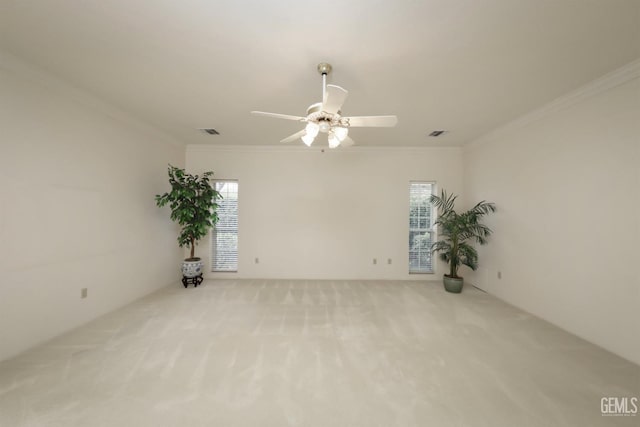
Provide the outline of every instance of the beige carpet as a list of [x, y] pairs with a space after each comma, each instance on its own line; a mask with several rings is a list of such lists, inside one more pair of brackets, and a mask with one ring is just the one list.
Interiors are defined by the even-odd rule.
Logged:
[[121, 426], [386, 426], [587, 426], [640, 425], [640, 414], [634, 417], [606, 417], [601, 414], [600, 399], [609, 396], [640, 396], [640, 367], [628, 362], [469, 286], [460, 295], [446, 294], [439, 283], [377, 281], [206, 280], [199, 288], [169, 287], [10, 360], [0, 363], [0, 426]]

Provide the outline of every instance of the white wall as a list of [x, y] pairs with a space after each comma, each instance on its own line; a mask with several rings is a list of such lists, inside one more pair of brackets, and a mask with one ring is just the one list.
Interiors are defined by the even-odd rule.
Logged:
[[[461, 149], [408, 149], [404, 150], [351, 148], [321, 151], [304, 147], [276, 148], [220, 148], [190, 145], [187, 150], [187, 168], [194, 173], [212, 169], [217, 179], [239, 179], [239, 273], [208, 274], [209, 277], [374, 279], [395, 279], [438, 280], [434, 275], [408, 275], [408, 193], [410, 180], [436, 181], [439, 186], [458, 193], [462, 190]], [[197, 254], [205, 259], [209, 270], [209, 239], [202, 239]], [[378, 265], [373, 265], [372, 258], [378, 258]], [[391, 257], [392, 265], [386, 264]], [[253, 262], [258, 256], [259, 264]]]
[[[484, 199], [496, 202], [499, 211], [486, 222], [494, 229], [493, 240], [481, 252], [481, 269], [469, 277], [477, 284], [501, 298], [636, 363], [640, 363], [640, 249], [640, 82], [637, 62], [584, 88], [464, 149], [465, 194], [468, 204]], [[502, 280], [497, 279], [497, 271], [502, 271]]]
[[[155, 207], [153, 195], [166, 189], [166, 166], [169, 161], [179, 166], [184, 163], [184, 147], [172, 145], [173, 141], [130, 120], [123, 119], [120, 113], [3, 53], [0, 57], [0, 319], [0, 361], [163, 286], [178, 281], [181, 254], [177, 247], [175, 228], [168, 219], [168, 214]], [[80, 299], [80, 289], [88, 287], [88, 299]]]

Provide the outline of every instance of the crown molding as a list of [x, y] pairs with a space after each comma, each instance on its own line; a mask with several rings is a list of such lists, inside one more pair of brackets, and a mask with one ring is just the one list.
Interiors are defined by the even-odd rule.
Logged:
[[309, 147], [303, 146], [283, 146], [261, 145], [218, 145], [196, 144], [188, 144], [186, 147], [186, 153], [211, 152], [279, 152], [295, 152], [304, 153], [313, 152], [329, 154], [340, 154], [357, 153], [374, 152], [397, 153], [417, 153], [440, 152], [447, 151], [452, 152], [461, 151], [463, 147], [396, 147], [378, 146], [374, 147], [366, 146], [356, 146], [345, 148], [341, 148], [331, 149], [326, 146]]
[[472, 147], [483, 144], [500, 137], [510, 132], [516, 131], [530, 124], [540, 120], [550, 115], [564, 110], [582, 102], [594, 96], [612, 89], [640, 77], [640, 58], [639, 58], [585, 85], [578, 89], [560, 97], [543, 106], [528, 113], [508, 123], [489, 132], [465, 145], [465, 147]]

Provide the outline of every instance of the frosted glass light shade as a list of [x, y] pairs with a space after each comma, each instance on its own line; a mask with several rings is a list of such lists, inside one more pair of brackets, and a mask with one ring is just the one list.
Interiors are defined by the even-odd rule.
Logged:
[[337, 137], [340, 142], [344, 141], [348, 134], [348, 129], [349, 128], [337, 126], [333, 128], [333, 134]]
[[336, 135], [332, 132], [328, 134], [328, 142], [329, 148], [335, 148], [339, 146], [340, 144], [340, 142]]
[[316, 123], [312, 122], [308, 122], [305, 129], [306, 133], [306, 135], [308, 135], [312, 138], [316, 137], [320, 129], [320, 126]]
[[319, 124], [319, 130], [324, 133], [329, 132], [331, 128], [329, 123], [325, 121], [321, 121]]
[[314, 141], [316, 135], [317, 135], [317, 131], [315, 135], [312, 135], [308, 134], [308, 133], [301, 137], [302, 141], [308, 146], [312, 146], [311, 145]]

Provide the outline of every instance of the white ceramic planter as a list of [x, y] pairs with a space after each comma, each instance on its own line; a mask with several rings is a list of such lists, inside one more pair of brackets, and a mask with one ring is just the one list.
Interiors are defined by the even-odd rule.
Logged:
[[200, 258], [194, 258], [192, 259], [188, 259], [183, 261], [182, 266], [182, 276], [189, 278], [196, 277], [202, 274], [203, 267], [203, 263]]

